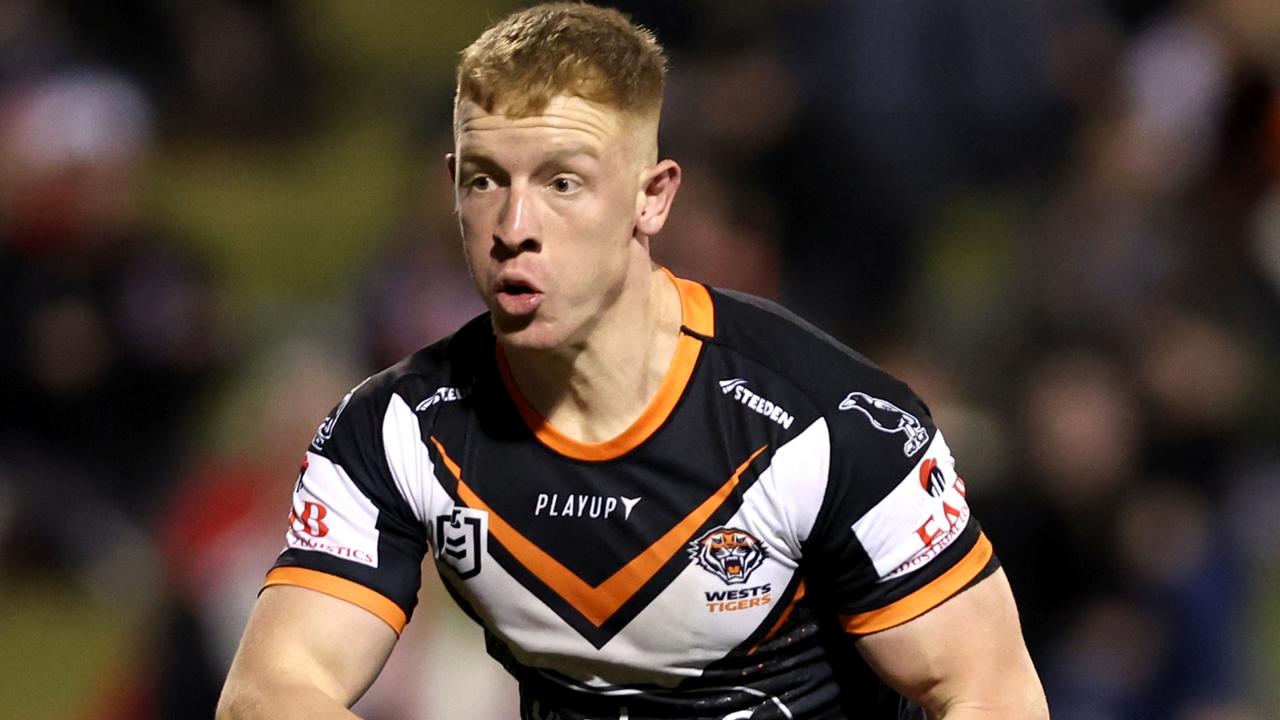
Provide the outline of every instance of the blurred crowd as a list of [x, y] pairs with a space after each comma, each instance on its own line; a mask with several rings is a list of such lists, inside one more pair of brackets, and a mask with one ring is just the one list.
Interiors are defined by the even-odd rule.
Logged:
[[[1280, 16], [1271, 0], [798, 0], [629, 0], [618, 5], [658, 33], [672, 56], [662, 146], [686, 171], [671, 223], [655, 243], [657, 258], [679, 274], [779, 300], [911, 383], [947, 432], [976, 510], [1014, 585], [1029, 645], [1058, 720], [1264, 720], [1280, 707], [1280, 254]], [[455, 53], [512, 3], [195, 0], [0, 0], [0, 640], [0, 718], [208, 718], [261, 579], [283, 543], [290, 490], [303, 449], [328, 408], [360, 379], [441, 336], [481, 310], [462, 265], [445, 166]], [[372, 720], [509, 717], [515, 705], [511, 683], [484, 653], [480, 634], [432, 581], [387, 670], [357, 709]]]

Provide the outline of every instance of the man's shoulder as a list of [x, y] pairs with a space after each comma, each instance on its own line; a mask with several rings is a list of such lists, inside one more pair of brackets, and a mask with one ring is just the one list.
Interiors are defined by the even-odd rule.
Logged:
[[[713, 288], [711, 292], [715, 308], [716, 323], [714, 340], [719, 345], [744, 356], [788, 378], [803, 389], [822, 407], [830, 405], [834, 408], [847, 392], [857, 390], [900, 398], [911, 394], [906, 385], [879, 367], [868, 358], [776, 302], [734, 290]], [[828, 395], [836, 398], [831, 404], [823, 401]]]
[[374, 376], [387, 391], [393, 391], [406, 385], [423, 381], [427, 382], [446, 381], [468, 384], [485, 368], [493, 364], [494, 356], [494, 338], [488, 313], [484, 313], [475, 317], [452, 334], [422, 348]]
[[379, 434], [387, 414], [402, 406], [415, 413], [421, 413], [434, 405], [462, 399], [468, 395], [477, 377], [494, 363], [493, 337], [487, 313], [471, 320], [454, 333], [420, 349], [396, 363], [366, 378], [349, 391], [338, 403], [319, 427], [311, 448], [318, 451], [324, 448], [335, 429], [340, 427], [358, 438]]
[[716, 323], [713, 343], [760, 367], [768, 369], [776, 382], [784, 382], [804, 397], [824, 420], [833, 446], [841, 449], [843, 461], [859, 467], [859, 473], [884, 473], [887, 479], [899, 478], [915, 463], [936, 432], [928, 407], [904, 382], [878, 367], [875, 363], [775, 302], [734, 291], [713, 289]]

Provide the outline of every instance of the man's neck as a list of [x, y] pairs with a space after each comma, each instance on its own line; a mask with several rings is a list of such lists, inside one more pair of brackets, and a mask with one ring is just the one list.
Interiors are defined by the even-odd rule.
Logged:
[[545, 351], [523, 351], [504, 348], [511, 374], [527, 402], [559, 432], [582, 443], [604, 442], [620, 434], [639, 418], [655, 396], [667, 372], [676, 349], [682, 313], [679, 291], [666, 273], [656, 267], [648, 269], [646, 282], [638, 283], [631, 298], [624, 297], [583, 343], [569, 350]]

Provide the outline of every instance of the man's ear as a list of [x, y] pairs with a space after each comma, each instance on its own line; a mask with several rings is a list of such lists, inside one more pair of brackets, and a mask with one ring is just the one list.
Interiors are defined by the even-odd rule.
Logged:
[[646, 170], [638, 200], [637, 232], [645, 236], [652, 236], [657, 234], [665, 224], [681, 181], [682, 171], [677, 162], [667, 159]]
[[456, 185], [456, 171], [457, 167], [456, 162], [456, 157], [454, 153], [447, 153], [445, 156], [446, 163], [451, 183]]

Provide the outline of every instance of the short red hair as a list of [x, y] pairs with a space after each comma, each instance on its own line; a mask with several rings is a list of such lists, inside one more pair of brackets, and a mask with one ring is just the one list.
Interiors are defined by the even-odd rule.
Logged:
[[635, 24], [618, 10], [584, 4], [560, 2], [539, 5], [513, 13], [488, 28], [480, 37], [462, 52], [458, 68], [455, 104], [465, 97], [486, 110], [521, 117], [538, 114], [558, 95], [575, 96], [641, 115], [656, 117], [661, 109], [667, 66], [665, 53], [652, 32]]

